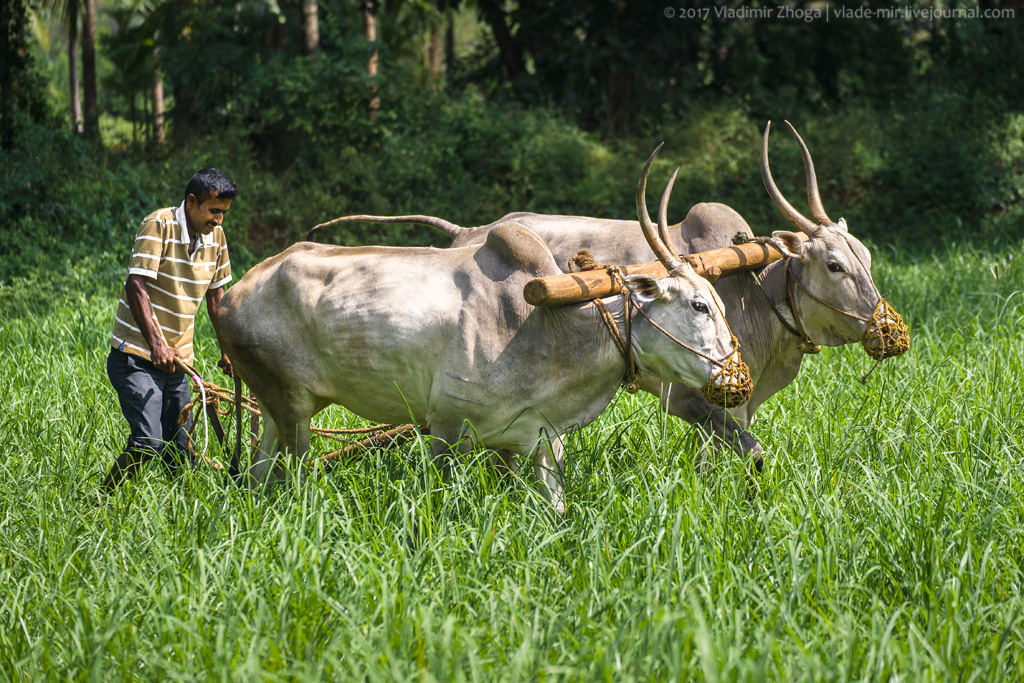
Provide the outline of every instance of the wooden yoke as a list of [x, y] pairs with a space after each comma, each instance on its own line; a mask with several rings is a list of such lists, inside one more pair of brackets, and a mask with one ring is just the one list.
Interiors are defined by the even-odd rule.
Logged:
[[[524, 299], [533, 306], [549, 306], [571, 304], [611, 296], [621, 291], [618, 283], [613, 281], [606, 269], [601, 269], [548, 276], [533, 279], [524, 286]], [[695, 270], [698, 274], [713, 282], [719, 277], [764, 267], [782, 258], [782, 254], [771, 246], [754, 242], [742, 244], [689, 255], [681, 255]], [[626, 275], [645, 274], [661, 279], [669, 274], [660, 261], [649, 262], [622, 267]]]

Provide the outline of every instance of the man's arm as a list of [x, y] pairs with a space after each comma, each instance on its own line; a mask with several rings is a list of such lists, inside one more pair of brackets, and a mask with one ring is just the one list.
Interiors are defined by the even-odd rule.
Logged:
[[177, 351], [167, 346], [162, 333], [154, 320], [145, 278], [141, 275], [133, 274], [128, 276], [125, 285], [125, 294], [128, 305], [134, 319], [139, 326], [142, 335], [150, 349], [152, 362], [160, 371], [171, 372], [175, 370], [174, 359], [179, 356]]
[[[224, 287], [222, 286], [207, 291], [206, 298], [208, 313], [215, 327], [219, 312], [220, 303], [225, 293]], [[222, 352], [218, 366], [228, 377], [234, 377], [233, 368], [228, 356]]]

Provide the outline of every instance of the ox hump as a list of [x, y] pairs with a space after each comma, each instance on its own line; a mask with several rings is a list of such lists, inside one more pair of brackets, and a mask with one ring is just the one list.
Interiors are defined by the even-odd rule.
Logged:
[[526, 272], [533, 276], [552, 274], [560, 272], [548, 247], [533, 231], [517, 223], [510, 222], [497, 225], [489, 232], [486, 240], [478, 252], [478, 262], [483, 258], [489, 261], [495, 261], [494, 266], [502, 266], [506, 269]]
[[740, 231], [753, 239], [752, 230], [743, 217], [729, 206], [719, 203], [698, 203], [691, 208], [682, 225], [682, 235], [692, 248], [688, 251], [705, 251], [722, 247], [731, 246], [733, 237]]

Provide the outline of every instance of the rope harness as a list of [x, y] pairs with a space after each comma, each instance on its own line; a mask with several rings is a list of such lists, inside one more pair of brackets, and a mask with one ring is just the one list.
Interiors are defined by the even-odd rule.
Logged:
[[[778, 319], [789, 332], [800, 339], [798, 349], [805, 354], [815, 354], [820, 352], [821, 346], [813, 342], [805, 331], [793, 298], [793, 287], [794, 283], [810, 298], [821, 305], [843, 315], [865, 323], [860, 342], [866, 353], [876, 361], [869, 372], [860, 379], [863, 384], [883, 360], [900, 355], [909, 349], [909, 330], [902, 317], [874, 287], [879, 299], [870, 317], [864, 317], [837, 307], [812, 293], [792, 271], [793, 256], [786, 256], [784, 266], [786, 302], [797, 328], [786, 320], [764, 288], [757, 274], [750, 270], [752, 278]], [[757, 237], [752, 240], [743, 233], [738, 233], [733, 239], [733, 243], [744, 243], [750, 241], [769, 245], [784, 254], [774, 239], [769, 237]], [[851, 252], [866, 272], [870, 272], [852, 248]], [[843, 234], [848, 244], [850, 239]]]
[[[197, 386], [200, 393], [202, 403], [205, 405], [207, 401], [205, 383], [196, 371], [182, 360], [176, 357], [175, 360], [175, 365], [184, 370], [192, 382]], [[204, 446], [198, 457], [208, 463], [212, 464], [210, 460], [206, 455], [209, 441], [209, 424], [204, 421]], [[179, 425], [185, 425], [189, 416], [187, 410], [193, 405], [190, 403], [183, 409], [182, 414], [185, 417], [184, 422], [179, 415]], [[189, 440], [191, 441], [196, 425], [194, 420], [192, 426], [189, 431]]]
[[624, 270], [619, 266], [597, 264], [588, 250], [580, 250], [577, 255], [568, 260], [569, 273], [575, 264], [581, 271], [605, 269], [623, 293], [625, 308], [625, 336], [621, 334], [610, 312], [600, 298], [593, 301], [614, 342], [627, 363], [627, 372], [623, 382], [627, 393], [635, 393], [639, 388], [638, 382], [640, 374], [636, 367], [632, 349], [631, 321], [634, 312], [641, 314], [653, 327], [677, 345], [721, 368], [700, 390], [708, 401], [719, 406], [740, 405], [751, 397], [753, 385], [748, 366], [739, 357], [739, 341], [733, 333], [721, 308], [716, 304], [730, 334], [732, 350], [724, 360], [716, 359], [685, 343], [652, 319], [634, 297], [624, 280]]
[[625, 312], [626, 330], [624, 339], [617, 326], [612, 315], [602, 300], [596, 298], [594, 301], [611, 336], [618, 349], [627, 362], [627, 373], [623, 381], [624, 389], [631, 394], [635, 394], [639, 389], [638, 381], [641, 374], [637, 371], [631, 345], [631, 321], [632, 313], [630, 309], [631, 297], [627, 297], [625, 301]]
[[[234, 391], [203, 380], [194, 369], [182, 362], [175, 363], [186, 372], [197, 385], [201, 399], [186, 404], [179, 415], [178, 422], [182, 426], [188, 423], [189, 417], [193, 416], [193, 422], [189, 432], [189, 439], [193, 436], [197, 423], [201, 417], [200, 411], [205, 408], [206, 415], [212, 420], [217, 416], [229, 415], [236, 399]], [[311, 433], [316, 436], [344, 443], [348, 441], [342, 436], [351, 435], [378, 435], [384, 433], [391, 438], [413, 430], [413, 425], [382, 424], [362, 428], [334, 429], [311, 427]], [[370, 438], [369, 443], [357, 442], [315, 458], [310, 461], [325, 462], [362, 446], [376, 445], [376, 440]], [[219, 463], [206, 456], [208, 446], [209, 422], [204, 421], [206, 435], [203, 451], [199, 456], [205, 463], [218, 470], [223, 469]], [[256, 401], [241, 394], [239, 398], [243, 408], [256, 417], [262, 416]], [[228, 403], [230, 407], [222, 407], [221, 401]], [[223, 430], [218, 430], [219, 436], [223, 438]], [[194, 408], [195, 416], [191, 415]]]

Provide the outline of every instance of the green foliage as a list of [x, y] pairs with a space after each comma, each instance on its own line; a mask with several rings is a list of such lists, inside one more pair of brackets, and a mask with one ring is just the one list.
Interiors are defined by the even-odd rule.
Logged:
[[[0, 262], [0, 281], [55, 266], [66, 269], [85, 256], [100, 253], [114, 262], [123, 262], [139, 220], [155, 208], [178, 203], [185, 182], [198, 167], [217, 166], [234, 178], [241, 191], [226, 222], [234, 254], [249, 263], [303, 237], [310, 227], [340, 215], [426, 213], [463, 225], [483, 225], [515, 210], [631, 219], [636, 181], [644, 159], [661, 140], [667, 144], [652, 173], [652, 189], [664, 182], [673, 166], [681, 165], [670, 218], [679, 221], [694, 202], [719, 201], [735, 207], [759, 234], [790, 227], [766, 198], [757, 165], [764, 119], [754, 120], [744, 106], [710, 105], [633, 140], [610, 140], [582, 132], [561, 114], [491, 104], [469, 91], [457, 96], [438, 95], [427, 103], [398, 100], [388, 113], [372, 123], [356, 111], [369, 141], [358, 128], [329, 130], [326, 124], [295, 133], [308, 142], [270, 159], [254, 154], [247, 130], [183, 142], [164, 154], [138, 147], [124, 152], [99, 149], [68, 135], [38, 126], [29, 127], [13, 149], [0, 152], [4, 181], [0, 189], [0, 220], [11, 229], [0, 232], [0, 249], [13, 256]], [[1024, 184], [1024, 118], [1002, 101], [931, 86], [919, 89], [916, 103], [895, 109], [847, 108], [827, 116], [795, 115], [791, 117], [812, 150], [825, 206], [835, 220], [844, 215], [858, 237], [917, 251], [949, 239], [1003, 240], [1018, 234]], [[424, 226], [345, 225], [329, 229], [322, 238], [345, 244], [447, 244], [443, 236]], [[770, 146], [773, 175], [796, 207], [803, 207], [804, 177], [798, 149], [779, 117], [775, 117]]]
[[26, 0], [5, 0], [0, 6], [0, 149], [9, 149], [27, 126], [36, 123], [50, 123], [50, 107], [43, 97], [44, 87], [40, 73], [29, 50], [28, 21], [29, 8]]
[[359, 31], [357, 10], [344, 4], [321, 3], [321, 44], [313, 57], [302, 56], [296, 46], [302, 45], [296, 6], [253, 1], [212, 6], [207, 3], [183, 2], [163, 13], [159, 39], [167, 82], [176, 102], [171, 114], [177, 139], [186, 144], [197, 129], [219, 135], [230, 129], [232, 136], [245, 136], [267, 164], [281, 169], [301, 157], [302, 162], [333, 145], [366, 145], [379, 130], [366, 116], [374, 85], [365, 69], [372, 49]]
[[[84, 261], [99, 260], [112, 269], [105, 275], [120, 283], [138, 225], [147, 214], [161, 207], [180, 204], [186, 182], [197, 169], [216, 164], [241, 181], [248, 181], [251, 167], [244, 162], [245, 156], [226, 146], [208, 144], [201, 149], [165, 158], [152, 158], [141, 154], [135, 158], [103, 149], [76, 136], [39, 126], [28, 126], [12, 150], [0, 150], [0, 178], [0, 222], [7, 228], [0, 232], [0, 249], [5, 255], [0, 262], [0, 284], [18, 278], [63, 280]], [[233, 261], [240, 256], [242, 264], [252, 262], [244, 240], [232, 245]], [[252, 220], [243, 206], [240, 218]]]

